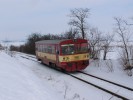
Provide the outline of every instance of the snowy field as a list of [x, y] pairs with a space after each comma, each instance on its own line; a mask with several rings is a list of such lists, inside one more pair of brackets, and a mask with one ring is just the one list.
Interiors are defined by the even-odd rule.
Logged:
[[[0, 81], [1, 79], [0, 86], [0, 100], [121, 100], [118, 98], [114, 97], [110, 94], [109, 94], [90, 85], [88, 85], [82, 82], [62, 73], [39, 63], [40, 62], [35, 62], [21, 57], [20, 54], [15, 53], [12, 57], [3, 51], [1, 51], [0, 54], [0, 62], [1, 64], [0, 69], [1, 67], [0, 74]], [[90, 66], [89, 66], [83, 71], [85, 72], [102, 77], [102, 78], [110, 80], [133, 88], [133, 77], [131, 77], [127, 76], [125, 72], [123, 72], [116, 60], [110, 62], [113, 63], [113, 70], [111, 70], [105, 65], [110, 65], [106, 62], [100, 61], [96, 62], [90, 61]], [[133, 98], [133, 93], [128, 95], [132, 100]], [[116, 92], [122, 92], [122, 90], [120, 89], [116, 89]], [[110, 87], [110, 89], [114, 89], [116, 87]], [[101, 84], [100, 82], [96, 82], [96, 83]], [[106, 84], [105, 87], [107, 87]]]
[[0, 41], [0, 44], [3, 46], [10, 47], [11, 45], [18, 46], [25, 44], [25, 41], [19, 41], [15, 42], [17, 41], [12, 41], [8, 42]]
[[60, 96], [57, 96], [56, 90], [55, 92], [52, 88], [49, 87], [52, 87], [47, 84], [43, 83], [42, 82], [29, 68], [27, 68], [22, 62], [21, 64], [21, 60], [17, 60], [17, 58], [13, 58], [6, 54], [5, 52], [1, 51], [0, 54], [0, 73], [0, 88], [0, 100], [53, 100], [54, 97], [54, 100], [62, 100], [64, 99]]

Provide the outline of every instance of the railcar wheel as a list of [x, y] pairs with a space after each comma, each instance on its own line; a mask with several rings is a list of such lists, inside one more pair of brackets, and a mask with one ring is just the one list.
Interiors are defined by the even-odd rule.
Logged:
[[66, 70], [61, 68], [60, 70], [64, 73], [66, 72]]
[[55, 64], [50, 62], [49, 65], [50, 67], [55, 68], [56, 65]]
[[43, 64], [44, 64], [42, 60], [40, 60], [42, 65]]
[[52, 63], [49, 63], [49, 66], [53, 68], [56, 68], [56, 64]]
[[56, 68], [56, 64], [53, 63], [53, 67]]

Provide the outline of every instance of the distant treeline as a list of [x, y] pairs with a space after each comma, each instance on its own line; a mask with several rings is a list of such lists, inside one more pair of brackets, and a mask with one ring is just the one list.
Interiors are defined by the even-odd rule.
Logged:
[[[26, 53], [31, 54], [35, 54], [35, 43], [36, 41], [45, 40], [55, 40], [59, 39], [57, 40], [64, 39], [70, 39], [75, 38], [75, 35], [73, 35], [73, 32], [67, 32], [62, 35], [60, 34], [58, 35], [48, 34], [42, 35], [39, 33], [32, 33], [32, 34], [28, 36], [27, 41], [24, 45], [17, 46], [11, 45], [10, 47], [10, 51], [17, 51]], [[76, 37], [79, 38], [81, 37]]]

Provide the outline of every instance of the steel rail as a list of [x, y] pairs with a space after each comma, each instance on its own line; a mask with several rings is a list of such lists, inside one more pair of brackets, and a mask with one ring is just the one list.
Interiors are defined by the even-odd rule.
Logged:
[[91, 85], [95, 87], [108, 93], [122, 99], [123, 100], [131, 100], [129, 98], [125, 97], [115, 93], [115, 92], [110, 91], [106, 89], [99, 86], [87, 81], [75, 76], [66, 72], [64, 73], [66, 74], [81, 81]]
[[[112, 95], [122, 99], [123, 100], [131, 100], [129, 98], [125, 97], [115, 93], [115, 92], [110, 91], [106, 89], [99, 86], [87, 81], [77, 77], [69, 73], [65, 72], [62, 72], [70, 76], [83, 82], [91, 85], [95, 87], [108, 93]], [[20, 56], [29, 60], [31, 60], [37, 62], [39, 62], [32, 59], [22, 56]], [[58, 71], [61, 71], [57, 69], [55, 69]]]
[[102, 78], [89, 74], [81, 71], [77, 71], [80, 73], [93, 77], [101, 80], [112, 84], [116, 85], [125, 89], [127, 89], [131, 91], [133, 91], [133, 89], [129, 87], [116, 83]]

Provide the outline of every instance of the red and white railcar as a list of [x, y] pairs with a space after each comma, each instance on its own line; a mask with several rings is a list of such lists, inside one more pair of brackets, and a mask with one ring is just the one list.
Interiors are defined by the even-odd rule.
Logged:
[[37, 59], [44, 63], [44, 64], [48, 64], [47, 65], [60, 68], [68, 72], [80, 71], [81, 70], [85, 69], [89, 64], [89, 57], [88, 44], [87, 40], [83, 39], [73, 39], [75, 40], [70, 39], [68, 40], [45, 40], [39, 41], [35, 43], [36, 47], [36, 55]]

